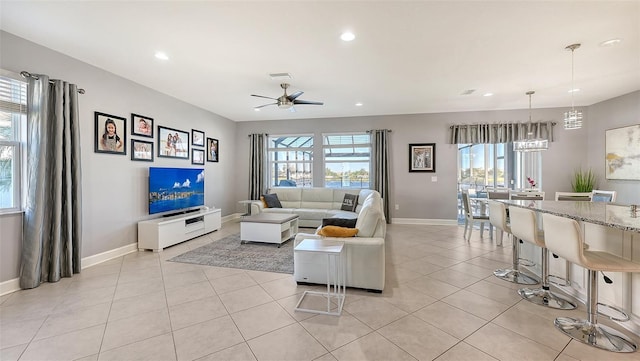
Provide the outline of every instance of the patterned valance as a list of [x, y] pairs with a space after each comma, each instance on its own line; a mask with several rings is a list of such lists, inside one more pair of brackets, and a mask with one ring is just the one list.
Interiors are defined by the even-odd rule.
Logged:
[[506, 123], [486, 124], [470, 124], [454, 125], [450, 127], [450, 131], [449, 144], [486, 144], [507, 143], [523, 139], [532, 138], [545, 139], [550, 142], [554, 142], [553, 133], [553, 129], [556, 123], [551, 121], [547, 122]]

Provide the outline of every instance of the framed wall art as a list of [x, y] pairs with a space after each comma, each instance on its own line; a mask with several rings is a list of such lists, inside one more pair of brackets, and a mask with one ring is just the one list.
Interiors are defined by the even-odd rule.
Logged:
[[630, 126], [606, 130], [605, 141], [605, 171], [606, 179], [629, 180], [640, 180], [640, 124]]
[[409, 172], [436, 172], [435, 163], [435, 143], [420, 143], [418, 144], [409, 144]]
[[148, 161], [153, 162], [154, 160], [153, 146], [154, 146], [153, 142], [139, 140], [137, 139], [131, 139], [131, 160], [138, 161]]
[[126, 118], [116, 116], [99, 112], [95, 112], [95, 146], [94, 151], [100, 153], [108, 153], [126, 155]]
[[205, 163], [205, 151], [201, 149], [192, 149], [192, 164], [200, 165], [204, 165]]
[[163, 157], [189, 159], [189, 133], [179, 130], [162, 126], [158, 126], [158, 156]]
[[204, 144], [205, 136], [204, 132], [198, 130], [192, 129], [192, 144], [193, 146], [197, 146], [204, 147]]
[[144, 116], [132, 113], [131, 116], [131, 135], [146, 137], [153, 138], [154, 120], [151, 118]]
[[219, 160], [219, 144], [217, 139], [209, 138], [207, 138], [207, 161], [210, 162], [218, 162]]

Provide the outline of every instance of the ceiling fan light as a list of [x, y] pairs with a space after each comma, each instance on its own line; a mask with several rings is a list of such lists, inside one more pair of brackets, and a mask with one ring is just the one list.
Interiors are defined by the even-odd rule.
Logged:
[[568, 111], [564, 113], [564, 129], [570, 130], [577, 129], [581, 128], [582, 126], [583, 113], [579, 110], [571, 109], [573, 110]]
[[288, 109], [292, 107], [293, 105], [293, 103], [289, 102], [279, 102], [278, 107], [281, 109]]

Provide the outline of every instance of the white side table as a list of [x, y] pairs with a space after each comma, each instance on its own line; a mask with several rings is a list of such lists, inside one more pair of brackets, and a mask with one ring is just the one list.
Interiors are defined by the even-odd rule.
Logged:
[[[296, 305], [295, 311], [299, 311], [306, 312], [329, 315], [340, 316], [342, 311], [346, 294], [345, 265], [343, 254], [344, 248], [344, 242], [334, 241], [327, 241], [320, 239], [305, 239], [294, 248], [294, 252], [308, 252], [325, 254], [327, 259], [327, 288], [326, 292], [312, 291], [305, 291]], [[326, 310], [318, 310], [299, 307], [307, 295], [325, 297], [327, 304]], [[332, 308], [331, 300], [336, 300], [336, 305]]]
[[240, 204], [244, 204], [246, 208], [246, 210], [244, 214], [241, 216], [247, 216], [251, 215], [251, 204], [255, 201], [251, 200], [240, 200], [239, 202]]

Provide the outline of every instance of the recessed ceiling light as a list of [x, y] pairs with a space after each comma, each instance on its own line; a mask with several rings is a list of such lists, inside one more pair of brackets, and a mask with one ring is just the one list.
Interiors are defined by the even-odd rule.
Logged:
[[599, 45], [602, 47], [613, 46], [619, 44], [622, 40], [618, 38], [613, 38], [615, 39], [611, 39], [601, 42]]
[[364, 104], [360, 102], [356, 102], [358, 103], [355, 103], [355, 106], [359, 107], [363, 105]]
[[341, 34], [340, 38], [344, 41], [351, 41], [355, 39], [355, 35], [353, 33], [349, 32], [345, 32]]
[[571, 89], [567, 92], [571, 93], [580, 92], [580, 89], [578, 88], [573, 88], [575, 89]]
[[485, 97], [490, 97], [494, 95], [494, 94], [489, 92], [482, 95]]
[[254, 108], [255, 113], [256, 112], [259, 112], [261, 110], [258, 108]]
[[163, 60], [168, 60], [169, 58], [167, 54], [159, 51], [155, 53], [155, 57], [158, 59]]

